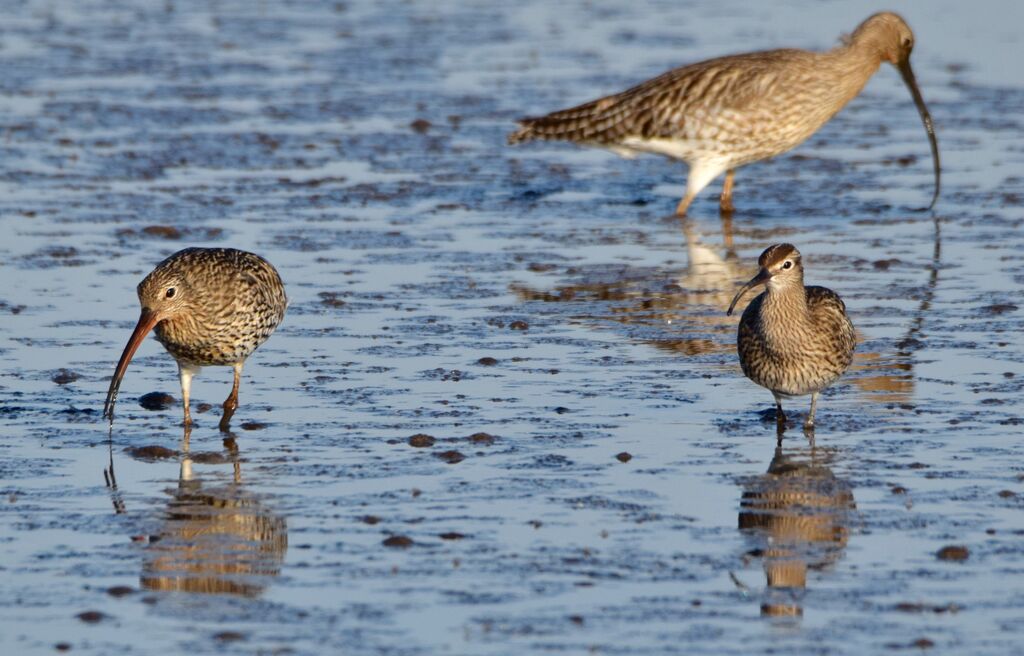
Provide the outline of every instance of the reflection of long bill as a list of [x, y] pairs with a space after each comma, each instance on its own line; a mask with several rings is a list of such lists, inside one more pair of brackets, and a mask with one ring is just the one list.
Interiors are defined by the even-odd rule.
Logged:
[[137, 324], [123, 351], [112, 378], [105, 403], [103, 416], [113, 422], [113, 412], [120, 384], [129, 363], [137, 350], [148, 333], [161, 319], [160, 314], [148, 309], [143, 309]]
[[916, 80], [909, 61], [909, 56], [899, 62], [897, 66], [910, 92], [921, 117], [929, 138], [933, 159], [935, 186], [932, 202], [927, 209], [932, 209], [935, 205], [939, 196], [940, 188], [940, 158], [932, 119], [926, 107], [917, 85]]

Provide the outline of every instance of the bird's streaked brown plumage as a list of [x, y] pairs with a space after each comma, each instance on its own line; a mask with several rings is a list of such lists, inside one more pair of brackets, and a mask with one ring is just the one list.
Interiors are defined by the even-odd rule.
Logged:
[[938, 196], [940, 171], [938, 150], [931, 118], [917, 88], [909, 60], [914, 36], [902, 18], [892, 13], [878, 13], [865, 20], [841, 46], [824, 53], [785, 49], [726, 56], [678, 68], [617, 94], [543, 116], [521, 119], [521, 128], [507, 137], [510, 144], [534, 140], [562, 140], [605, 147], [629, 157], [642, 153], [654, 153], [685, 161], [690, 167], [685, 194], [676, 211], [683, 215], [695, 196], [719, 174], [728, 172], [721, 200], [722, 211], [730, 211], [734, 168], [788, 151], [806, 140], [859, 93], [884, 60], [899, 68], [923, 120], [932, 148], [935, 178], [934, 204]]
[[838, 295], [824, 287], [804, 286], [802, 258], [798, 250], [790, 244], [776, 244], [765, 250], [759, 258], [760, 273], [741, 288], [734, 298], [728, 310], [729, 315], [746, 290], [763, 284], [767, 289], [747, 305], [739, 322], [737, 343], [740, 362], [745, 375], [754, 382], [770, 390], [775, 396], [780, 424], [786, 420], [781, 404], [782, 397], [812, 395], [811, 409], [804, 427], [813, 427], [818, 394], [837, 380], [846, 370], [852, 361], [855, 342], [854, 328], [846, 313], [845, 305]]
[[245, 361], [271, 334], [283, 318], [287, 304], [283, 283], [275, 268], [260, 256], [240, 250], [221, 248], [188, 248], [173, 254], [158, 265], [138, 286], [137, 291], [142, 309], [139, 321], [120, 358], [109, 388], [103, 414], [111, 419], [119, 387], [130, 360], [150, 329], [179, 365], [186, 426], [191, 423], [189, 395], [192, 376], [205, 366], [233, 366], [234, 383], [231, 395], [225, 403], [220, 429], [225, 430], [236, 407], [241, 372]]

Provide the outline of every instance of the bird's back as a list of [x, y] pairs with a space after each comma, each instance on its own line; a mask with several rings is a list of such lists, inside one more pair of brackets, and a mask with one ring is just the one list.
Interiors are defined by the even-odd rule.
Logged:
[[[692, 143], [695, 155], [709, 148], [727, 152], [737, 165], [783, 152], [802, 142], [836, 113], [863, 86], [860, 82], [853, 94], [840, 90], [845, 74], [832, 64], [832, 53], [817, 53], [794, 49], [782, 49], [722, 57], [674, 69], [625, 91], [572, 108], [520, 121], [522, 127], [508, 137], [510, 144], [537, 139], [569, 141], [668, 154], [664, 141]], [[686, 147], [675, 156], [688, 160]]]

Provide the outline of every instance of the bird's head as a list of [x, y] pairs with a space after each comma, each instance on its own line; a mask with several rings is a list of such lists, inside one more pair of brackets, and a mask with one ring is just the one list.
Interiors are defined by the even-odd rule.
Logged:
[[871, 16], [859, 25], [849, 39], [855, 44], [866, 46], [876, 51], [881, 59], [897, 66], [904, 62], [908, 61], [914, 45], [914, 35], [910, 28], [900, 15], [890, 12], [880, 12]]
[[791, 244], [783, 243], [770, 246], [760, 256], [758, 262], [760, 268], [758, 274], [744, 285], [734, 297], [726, 314], [731, 315], [737, 303], [747, 291], [760, 285], [765, 285], [770, 292], [779, 292], [795, 286], [803, 287], [803, 270], [801, 253]]
[[189, 272], [186, 267], [176, 266], [173, 262], [167, 266], [159, 266], [142, 280], [137, 287], [137, 293], [143, 314], [150, 313], [154, 316], [154, 325], [163, 320], [171, 318], [188, 311], [195, 301]]

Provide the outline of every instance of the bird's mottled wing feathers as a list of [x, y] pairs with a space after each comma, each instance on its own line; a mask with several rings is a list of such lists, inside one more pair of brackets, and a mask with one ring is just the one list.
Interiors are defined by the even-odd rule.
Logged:
[[729, 56], [674, 69], [620, 93], [540, 117], [522, 119], [520, 129], [509, 136], [509, 143], [541, 139], [549, 139], [606, 144], [618, 142], [627, 137], [650, 139], [684, 136], [698, 136], [705, 114], [731, 109], [739, 111], [770, 95], [780, 82], [780, 72], [787, 69], [781, 63], [797, 61], [814, 55], [798, 50], [777, 50]]
[[827, 288], [819, 286], [806, 286], [806, 293], [808, 310], [815, 324], [820, 326], [820, 334], [831, 336], [831, 351], [841, 355], [845, 363], [844, 368], [851, 362], [856, 342], [855, 330], [846, 313], [845, 305], [841, 298], [834, 292]]

